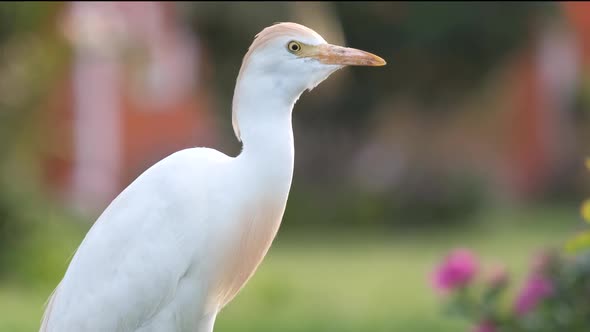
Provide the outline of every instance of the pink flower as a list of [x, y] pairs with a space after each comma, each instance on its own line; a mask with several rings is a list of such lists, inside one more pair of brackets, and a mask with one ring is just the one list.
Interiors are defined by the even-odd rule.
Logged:
[[545, 298], [549, 296], [553, 293], [553, 286], [550, 280], [543, 276], [537, 273], [533, 273], [527, 280], [525, 285], [518, 296], [515, 303], [515, 310], [518, 315], [523, 315], [531, 311]]
[[496, 328], [495, 324], [492, 323], [494, 322], [487, 320], [485, 320], [481, 322], [470, 331], [473, 332], [496, 332]]
[[478, 268], [478, 264], [473, 254], [469, 251], [465, 249], [456, 249], [450, 253], [440, 265], [436, 269], [433, 276], [432, 281], [434, 288], [444, 293], [450, 290], [466, 286], [472, 279], [477, 272]]

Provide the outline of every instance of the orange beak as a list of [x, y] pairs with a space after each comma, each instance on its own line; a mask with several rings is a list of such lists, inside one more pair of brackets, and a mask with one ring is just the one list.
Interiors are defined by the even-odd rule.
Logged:
[[387, 63], [385, 60], [378, 56], [368, 52], [352, 48], [343, 47], [329, 44], [323, 44], [316, 47], [314, 54], [310, 56], [317, 59], [322, 63], [326, 64], [356, 66], [383, 66]]

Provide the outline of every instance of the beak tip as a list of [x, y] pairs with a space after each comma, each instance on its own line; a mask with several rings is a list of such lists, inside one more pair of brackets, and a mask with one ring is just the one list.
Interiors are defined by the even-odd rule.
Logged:
[[387, 63], [384, 59], [378, 56], [376, 56], [377, 64], [375, 65], [380, 66], [385, 66]]

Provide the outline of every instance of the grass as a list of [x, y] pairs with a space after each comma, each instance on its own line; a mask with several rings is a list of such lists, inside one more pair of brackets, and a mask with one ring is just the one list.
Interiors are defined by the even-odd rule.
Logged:
[[[436, 297], [428, 283], [428, 276], [433, 267], [448, 250], [458, 246], [471, 248], [482, 258], [482, 264], [504, 262], [512, 272], [516, 287], [534, 251], [548, 245], [559, 245], [572, 234], [578, 218], [576, 209], [561, 210], [553, 209], [489, 214], [483, 221], [461, 229], [363, 232], [355, 230], [339, 231], [315, 229], [279, 235], [272, 249], [256, 274], [234, 301], [221, 312], [216, 323], [216, 332], [245, 331], [282, 331], [286, 332], [337, 331], [438, 331], [445, 332], [466, 330], [466, 324], [445, 317], [441, 314]], [[40, 283], [34, 286], [16, 281], [0, 283], [0, 331], [37, 331], [43, 305], [51, 290], [53, 283]], [[70, 255], [64, 248], [64, 260]]]

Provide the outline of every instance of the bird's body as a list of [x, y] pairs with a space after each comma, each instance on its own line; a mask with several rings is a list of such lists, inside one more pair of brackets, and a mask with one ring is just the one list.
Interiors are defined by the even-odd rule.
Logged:
[[[287, 198], [288, 186], [280, 190], [270, 184], [267, 188], [255, 187], [252, 182], [266, 183], [265, 179], [289, 184], [292, 171], [292, 161], [286, 160], [284, 168], [279, 172], [270, 169], [264, 180], [255, 177], [263, 175], [262, 170], [242, 157], [232, 158], [210, 149], [195, 148], [181, 151], [166, 158], [149, 169], [117, 197], [97, 221], [82, 243], [72, 261], [69, 270], [56, 292], [57, 300], [51, 307], [51, 317], [62, 317], [50, 326], [57, 331], [194, 331], [195, 327], [209, 324], [221, 306], [230, 301], [263, 258], [278, 228]], [[246, 168], [252, 172], [247, 177], [242, 173]]]
[[[119, 195], [102, 214], [88, 233], [72, 259], [64, 277], [50, 298], [43, 319], [41, 331], [143, 331], [176, 331], [211, 332], [218, 312], [234, 297], [253, 274], [267, 252], [278, 230], [285, 209], [293, 175], [294, 149], [291, 121], [292, 108], [302, 92], [316, 85], [343, 65], [318, 63], [315, 68], [302, 71], [299, 78], [273, 74], [271, 68], [289, 71], [298, 64], [278, 52], [294, 38], [307, 45], [329, 45], [314, 32], [294, 23], [284, 23], [266, 29], [255, 42], [245, 58], [234, 92], [234, 130], [245, 146], [236, 158], [208, 148], [195, 148], [179, 151], [158, 162], [142, 174]], [[262, 55], [273, 55], [277, 48], [276, 60], [268, 61]], [[310, 61], [301, 55], [296, 60]]]

